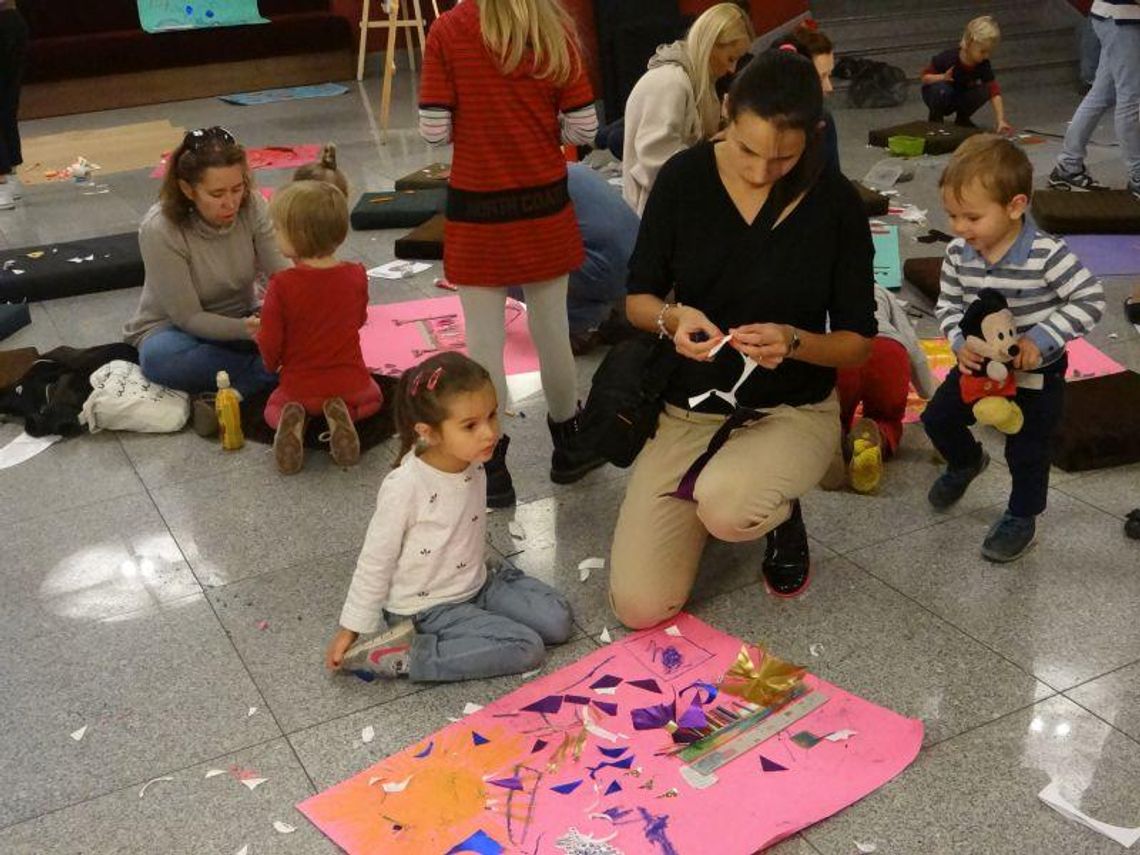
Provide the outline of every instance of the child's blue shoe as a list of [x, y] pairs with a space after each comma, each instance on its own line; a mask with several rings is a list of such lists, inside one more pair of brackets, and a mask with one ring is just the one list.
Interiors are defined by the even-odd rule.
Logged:
[[933, 507], [938, 510], [946, 510], [958, 501], [964, 494], [969, 485], [988, 465], [990, 461], [989, 455], [981, 448], [979, 459], [974, 465], [957, 469], [949, 468], [935, 481], [928, 494], [928, 500]]
[[982, 550], [983, 557], [992, 562], [1003, 563], [1014, 561], [1026, 553], [1033, 545], [1035, 533], [1035, 517], [1017, 517], [1007, 511], [990, 529], [983, 543]]

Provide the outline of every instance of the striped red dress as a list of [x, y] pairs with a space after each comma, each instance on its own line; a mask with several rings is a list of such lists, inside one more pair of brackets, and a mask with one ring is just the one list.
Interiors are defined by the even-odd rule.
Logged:
[[533, 62], [527, 57], [511, 75], [504, 75], [483, 42], [476, 0], [467, 0], [443, 15], [432, 26], [427, 41], [420, 87], [420, 109], [451, 111], [454, 148], [445, 224], [444, 265], [446, 277], [458, 285], [508, 286], [552, 279], [578, 268], [584, 260], [583, 246], [566, 186], [566, 163], [560, 147], [561, 133], [559, 115], [593, 104], [593, 94], [583, 67], [563, 86], [532, 77]]

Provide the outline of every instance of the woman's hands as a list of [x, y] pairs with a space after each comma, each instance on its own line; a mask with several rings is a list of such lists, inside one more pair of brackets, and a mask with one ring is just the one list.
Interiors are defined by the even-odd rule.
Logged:
[[242, 319], [249, 339], [256, 339], [258, 333], [261, 327], [261, 318], [257, 315], [250, 315]]
[[754, 323], [731, 329], [731, 346], [744, 355], [752, 359], [763, 368], [775, 370], [790, 352], [791, 330], [787, 325], [771, 323]]
[[673, 339], [677, 352], [686, 357], [698, 361], [707, 361], [711, 352], [725, 335], [711, 322], [703, 312], [690, 306], [676, 306], [669, 309], [673, 313], [676, 323]]
[[358, 633], [340, 627], [327, 648], [325, 665], [328, 669], [334, 671], [340, 668], [345, 653], [358, 638]]

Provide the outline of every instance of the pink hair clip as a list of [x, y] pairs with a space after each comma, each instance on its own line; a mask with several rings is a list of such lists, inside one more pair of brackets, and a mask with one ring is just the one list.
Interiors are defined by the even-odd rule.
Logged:
[[428, 380], [427, 385], [427, 389], [430, 391], [434, 391], [435, 387], [443, 372], [443, 366], [439, 366], [433, 371]]
[[786, 51], [796, 53], [798, 53], [798, 49], [794, 45], [790, 43], [783, 43], [777, 48], [781, 51]]

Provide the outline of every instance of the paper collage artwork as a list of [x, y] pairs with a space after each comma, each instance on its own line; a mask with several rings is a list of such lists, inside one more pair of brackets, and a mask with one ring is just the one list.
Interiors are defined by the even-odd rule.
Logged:
[[267, 19], [261, 16], [258, 10], [257, 0], [138, 0], [140, 24], [145, 31], [153, 33], [217, 26], [232, 26], [269, 23]]
[[[682, 733], [708, 732], [715, 719], [748, 705], [713, 685], [728, 673], [752, 673], [741, 641], [682, 614], [668, 633], [661, 628], [636, 633], [519, 689], [298, 805], [299, 810], [339, 846], [350, 853], [554, 853], [558, 855], [752, 853], [843, 809], [898, 775], [915, 757], [922, 741], [923, 724], [870, 703], [808, 674], [801, 688], [806, 714], [785, 728], [778, 719], [789, 707], [771, 715], [772, 732], [733, 756], [725, 749], [743, 742], [744, 736], [703, 754], [701, 760], [684, 759], [708, 740], [688, 744]], [[731, 803], [733, 822], [708, 823]], [[792, 736], [804, 733], [817, 735], [809, 748]]]

